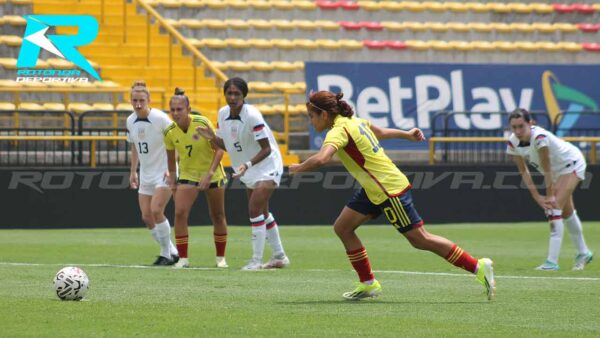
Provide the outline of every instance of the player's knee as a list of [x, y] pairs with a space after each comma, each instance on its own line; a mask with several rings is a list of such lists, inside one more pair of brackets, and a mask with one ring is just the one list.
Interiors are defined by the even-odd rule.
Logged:
[[152, 210], [152, 216], [155, 223], [159, 223], [165, 219], [165, 217], [163, 211], [164, 210], [158, 209], [154, 210]]
[[183, 208], [176, 208], [175, 213], [175, 217], [178, 219], [183, 219], [188, 217], [189, 211]]
[[220, 211], [216, 212], [210, 212], [210, 216], [212, 221], [214, 225], [217, 225], [226, 224], [226, 217], [224, 212], [223, 211]]
[[147, 213], [149, 214], [142, 214], [142, 219], [144, 223], [148, 226], [155, 223], [154, 220], [154, 219], [151, 213]]
[[334, 228], [334, 231], [338, 237], [343, 238], [353, 232], [353, 230], [349, 229], [346, 228], [342, 226], [334, 225], [333, 230]]
[[407, 237], [407, 239], [411, 245], [415, 248], [419, 250], [428, 250], [429, 246], [428, 247], [428, 242], [424, 237], [418, 236], [420, 237]]

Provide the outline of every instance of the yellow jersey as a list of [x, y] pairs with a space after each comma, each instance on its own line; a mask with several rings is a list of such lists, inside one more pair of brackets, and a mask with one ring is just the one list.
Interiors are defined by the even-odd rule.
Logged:
[[339, 115], [335, 118], [333, 127], [329, 130], [322, 146], [330, 145], [336, 148], [337, 154], [348, 171], [361, 185], [365, 189], [367, 196], [372, 203], [378, 205], [386, 201], [389, 197], [398, 196], [410, 188], [410, 183], [407, 178], [394, 164], [385, 153], [371, 129], [369, 121], [355, 117], [347, 118]]
[[[190, 115], [191, 121], [186, 133], [174, 122], [169, 125], [164, 131], [164, 141], [166, 150], [176, 150], [179, 155], [179, 179], [199, 182], [207, 173], [213, 160], [215, 152], [210, 143], [206, 138], [199, 136], [195, 140], [194, 137], [196, 128], [200, 126], [207, 127], [214, 131], [213, 125], [206, 117], [197, 115]], [[210, 182], [218, 182], [226, 177], [222, 164], [220, 163]]]

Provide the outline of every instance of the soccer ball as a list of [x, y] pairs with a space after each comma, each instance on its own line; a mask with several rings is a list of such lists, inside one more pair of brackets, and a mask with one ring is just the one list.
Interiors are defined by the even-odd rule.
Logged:
[[89, 278], [83, 270], [77, 267], [66, 267], [57, 272], [54, 279], [54, 285], [57, 296], [62, 300], [75, 300], [77, 301], [83, 299], [87, 292], [89, 284]]

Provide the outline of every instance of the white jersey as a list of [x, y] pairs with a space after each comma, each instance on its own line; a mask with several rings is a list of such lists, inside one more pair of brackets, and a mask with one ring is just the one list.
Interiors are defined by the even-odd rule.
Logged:
[[135, 112], [128, 117], [126, 122], [128, 142], [132, 143], [136, 147], [140, 164], [140, 184], [151, 183], [162, 181], [165, 173], [168, 169], [166, 151], [163, 138], [163, 130], [172, 122], [166, 113], [160, 110], [152, 108], [147, 118], [139, 118]]
[[276, 171], [278, 175], [282, 175], [283, 169], [282, 157], [277, 143], [271, 130], [264, 120], [260, 111], [253, 106], [248, 104], [244, 104], [238, 117], [234, 118], [230, 117], [230, 106], [221, 107], [218, 114], [217, 135], [223, 139], [224, 144], [230, 156], [233, 167], [236, 172], [238, 167], [255, 157], [261, 149], [258, 140], [268, 138], [271, 148], [271, 152], [269, 156], [247, 170], [244, 176], [253, 176], [258, 173], [271, 173]]
[[570, 172], [581, 167], [585, 168], [585, 159], [582, 153], [576, 146], [557, 137], [549, 131], [537, 126], [531, 126], [531, 137], [529, 142], [520, 142], [518, 138], [512, 133], [507, 146], [507, 154], [521, 156], [533, 166], [538, 171], [543, 173], [539, 153], [539, 148], [548, 147], [550, 160], [551, 172], [554, 180], [565, 173]]

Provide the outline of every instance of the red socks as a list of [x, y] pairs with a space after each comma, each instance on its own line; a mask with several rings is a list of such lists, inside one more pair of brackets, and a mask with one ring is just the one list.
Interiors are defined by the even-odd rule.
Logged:
[[183, 236], [176, 236], [176, 246], [178, 251], [181, 258], [187, 258], [188, 256], [188, 242], [189, 238], [188, 234]]
[[374, 279], [374, 275], [373, 275], [367, 253], [365, 248], [361, 247], [360, 249], [355, 250], [346, 252], [351, 263], [358, 275], [361, 283], [367, 281]]
[[225, 256], [225, 252], [227, 241], [227, 233], [223, 234], [219, 234], [215, 233], [212, 235], [214, 236], [214, 240], [216, 251], [216, 256], [219, 257], [223, 257]]
[[454, 244], [449, 253], [445, 258], [447, 261], [456, 266], [472, 273], [476, 273], [477, 268], [478, 264], [478, 260], [473, 257], [467, 252], [461, 248]]

